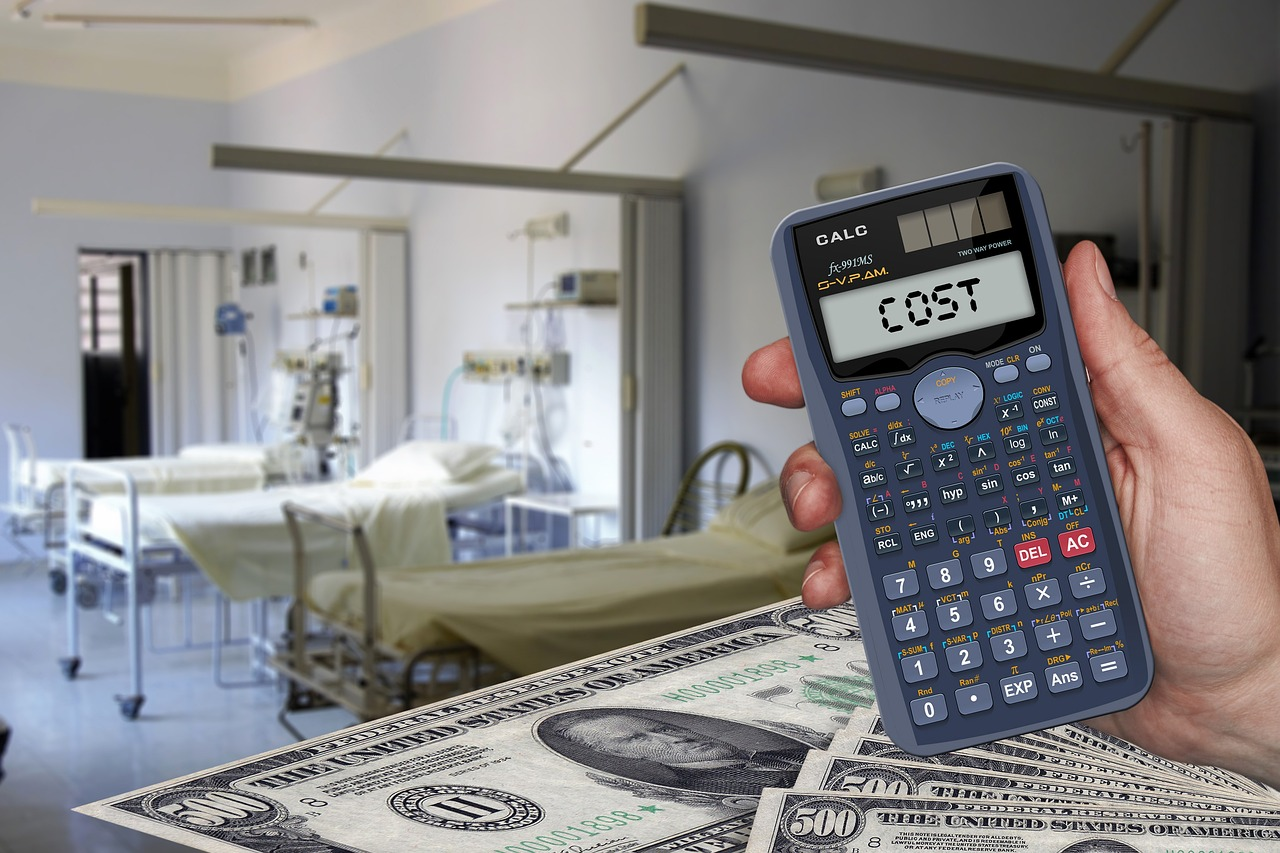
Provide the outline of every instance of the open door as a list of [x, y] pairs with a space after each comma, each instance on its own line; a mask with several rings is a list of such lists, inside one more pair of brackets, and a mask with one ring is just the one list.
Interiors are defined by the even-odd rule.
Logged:
[[79, 265], [80, 339], [82, 366], [84, 457], [89, 459], [146, 455], [150, 449], [148, 367], [145, 320], [145, 256], [134, 252], [81, 252]]

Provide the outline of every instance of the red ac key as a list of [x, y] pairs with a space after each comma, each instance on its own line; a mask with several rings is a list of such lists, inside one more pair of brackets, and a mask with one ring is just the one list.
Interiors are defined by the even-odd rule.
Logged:
[[1015, 554], [1018, 565], [1022, 568], [1027, 568], [1050, 562], [1051, 554], [1047, 540], [1042, 538], [1031, 540], [1015, 544]]
[[1081, 528], [1076, 530], [1058, 534], [1059, 548], [1064, 557], [1070, 558], [1089, 553], [1094, 551], [1096, 547], [1091, 528]]

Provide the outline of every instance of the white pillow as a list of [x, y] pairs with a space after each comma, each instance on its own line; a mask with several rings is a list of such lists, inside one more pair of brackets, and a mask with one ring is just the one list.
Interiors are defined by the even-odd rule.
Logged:
[[721, 509], [709, 524], [709, 529], [733, 533], [755, 541], [774, 551], [786, 553], [812, 548], [834, 537], [834, 528], [831, 524], [810, 532], [799, 531], [791, 523], [782, 500], [777, 480], [766, 480], [749, 489], [745, 494], [733, 500]]
[[489, 463], [501, 451], [497, 446], [474, 442], [440, 441], [418, 440], [404, 443], [378, 458], [354, 477], [351, 484], [359, 486], [398, 487], [433, 484], [467, 478]]

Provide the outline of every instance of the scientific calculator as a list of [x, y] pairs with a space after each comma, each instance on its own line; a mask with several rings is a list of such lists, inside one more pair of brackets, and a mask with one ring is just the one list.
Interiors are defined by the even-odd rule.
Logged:
[[899, 746], [917, 755], [929, 755], [1123, 709], [1143, 697], [1153, 676], [1149, 643], [1041, 191], [1030, 175], [1017, 166], [998, 163], [793, 212], [780, 223], [772, 241], [772, 259], [816, 445], [839, 479], [844, 504], [836, 526], [886, 731]]

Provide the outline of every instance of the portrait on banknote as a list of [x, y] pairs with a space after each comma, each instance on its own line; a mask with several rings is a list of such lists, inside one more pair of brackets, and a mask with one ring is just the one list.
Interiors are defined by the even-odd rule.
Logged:
[[599, 771], [642, 783], [701, 793], [755, 796], [765, 787], [789, 787], [794, 783], [811, 745], [772, 730], [747, 723], [690, 713], [641, 708], [590, 708], [555, 713], [539, 722], [535, 734], [544, 745], [566, 759]]

